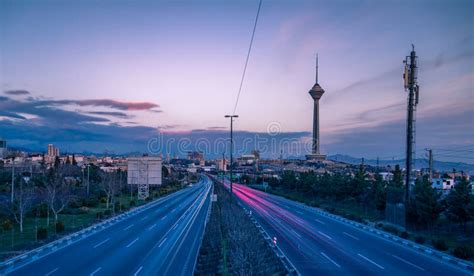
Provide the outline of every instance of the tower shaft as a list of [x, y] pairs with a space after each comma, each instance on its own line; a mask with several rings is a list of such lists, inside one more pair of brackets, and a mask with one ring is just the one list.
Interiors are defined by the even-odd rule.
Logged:
[[312, 150], [312, 154], [320, 154], [320, 149], [319, 130], [319, 100], [314, 100], [313, 122], [313, 133]]

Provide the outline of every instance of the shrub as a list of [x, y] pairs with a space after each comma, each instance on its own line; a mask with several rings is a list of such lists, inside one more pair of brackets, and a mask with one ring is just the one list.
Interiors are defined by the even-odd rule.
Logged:
[[448, 247], [444, 240], [433, 240], [432, 243], [435, 249], [442, 251], [446, 251], [448, 248]]
[[383, 225], [382, 228], [384, 231], [392, 233], [398, 235], [399, 231], [396, 227], [389, 225]]
[[68, 206], [70, 207], [68, 208], [78, 208], [82, 207], [83, 204], [82, 203], [80, 200], [71, 200], [71, 201]]
[[121, 205], [120, 202], [115, 202], [114, 205], [115, 211], [117, 211], [121, 209]]
[[96, 218], [100, 220], [101, 219], [104, 217], [104, 213], [100, 211], [96, 213]]
[[410, 235], [409, 234], [408, 232], [404, 231], [402, 232], [401, 232], [399, 236], [404, 239], [408, 239]]
[[86, 204], [84, 204], [88, 207], [97, 207], [99, 205], [99, 201], [96, 197], [92, 197], [86, 200]]
[[13, 225], [12, 221], [8, 219], [5, 219], [2, 223], [2, 227], [5, 231], [10, 230], [12, 229]]
[[470, 246], [464, 245], [463, 246], [459, 246], [455, 248], [453, 252], [454, 256], [455, 256], [462, 259], [470, 259], [474, 257], [474, 251]]
[[100, 199], [100, 203], [104, 203], [103, 204], [107, 203], [107, 201], [106, 197], [101, 197]]
[[130, 202], [130, 206], [136, 206], [136, 204], [135, 200], [131, 200]]
[[425, 238], [422, 236], [419, 236], [415, 237], [414, 241], [419, 244], [424, 244], [425, 242]]
[[40, 240], [46, 239], [48, 235], [47, 228], [43, 227], [39, 227], [37, 230], [37, 239]]
[[48, 212], [49, 208], [46, 204], [41, 204], [39, 207], [39, 214], [40, 218], [46, 218], [48, 216]]
[[63, 210], [62, 214], [77, 215], [83, 214], [87, 213], [87, 209], [83, 209], [88, 207], [81, 207], [79, 208], [67, 208]]
[[56, 232], [59, 233], [63, 232], [65, 229], [64, 223], [60, 221], [58, 221], [55, 226], [56, 228]]
[[105, 210], [103, 213], [104, 217], [107, 217], [112, 215], [112, 211], [109, 209]]

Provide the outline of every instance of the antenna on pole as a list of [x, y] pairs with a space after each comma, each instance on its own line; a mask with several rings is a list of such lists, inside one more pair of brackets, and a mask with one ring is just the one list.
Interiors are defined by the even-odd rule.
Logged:
[[317, 84], [318, 82], [318, 53], [316, 53], [316, 69], [315, 80]]

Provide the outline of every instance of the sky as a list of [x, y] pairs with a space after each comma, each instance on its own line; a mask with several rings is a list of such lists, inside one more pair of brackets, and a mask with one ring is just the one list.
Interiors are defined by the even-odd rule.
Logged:
[[[199, 140], [206, 140], [210, 148], [217, 148], [216, 140], [228, 138], [229, 121], [223, 117], [233, 111], [258, 5], [258, 0], [224, 1], [158, 1], [104, 0], [90, 1], [0, 0], [0, 135], [12, 146], [45, 151], [47, 143], [55, 143], [64, 152], [110, 152], [121, 153], [150, 151], [150, 144], [157, 151], [179, 155], [198, 147]], [[303, 156], [307, 151], [312, 129], [312, 101], [308, 93], [315, 81], [315, 54], [319, 53], [319, 82], [326, 92], [320, 101], [321, 149], [324, 154], [346, 154], [359, 157], [402, 158], [405, 148], [406, 108], [407, 94], [402, 86], [403, 61], [414, 43], [418, 55], [420, 95], [416, 121], [417, 155], [424, 158], [426, 148], [440, 149], [439, 159], [474, 163], [474, 1], [449, 1], [364, 1], [350, 0], [322, 1], [263, 1], [247, 71], [236, 113], [240, 116], [234, 123], [238, 146], [241, 152], [250, 151], [262, 137], [266, 140], [259, 144], [278, 144], [272, 149], [262, 150], [269, 156]], [[289, 139], [301, 149], [292, 151], [280, 145]], [[225, 148], [208, 151], [209, 156], [220, 155]], [[182, 139], [191, 141], [186, 147], [178, 145]], [[245, 139], [253, 141], [244, 147]]]

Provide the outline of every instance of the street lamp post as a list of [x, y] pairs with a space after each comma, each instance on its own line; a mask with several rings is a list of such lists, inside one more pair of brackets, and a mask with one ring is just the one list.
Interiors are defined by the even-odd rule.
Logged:
[[225, 118], [230, 118], [230, 189], [231, 197], [233, 193], [232, 174], [233, 156], [233, 122], [234, 118], [238, 118], [240, 116], [233, 114], [235, 115], [225, 115]]
[[88, 162], [87, 167], [87, 197], [89, 197], [90, 181], [90, 165]]

